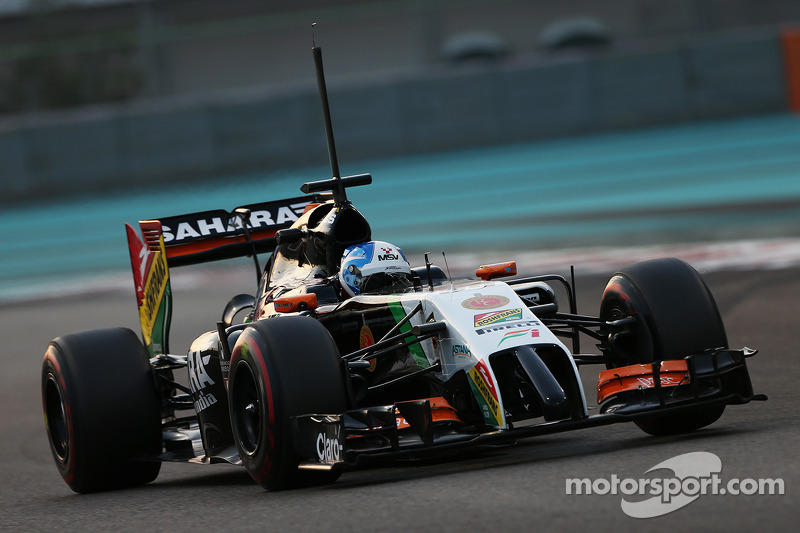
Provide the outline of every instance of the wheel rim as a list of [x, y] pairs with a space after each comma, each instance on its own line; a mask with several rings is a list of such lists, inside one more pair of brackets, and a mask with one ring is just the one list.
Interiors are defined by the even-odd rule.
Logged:
[[64, 463], [68, 460], [69, 442], [69, 438], [67, 412], [61, 389], [53, 375], [49, 373], [45, 390], [45, 410], [46, 422], [52, 448], [60, 462]]
[[261, 442], [262, 409], [255, 377], [247, 364], [243, 363], [238, 365], [234, 376], [232, 392], [232, 406], [234, 414], [233, 421], [235, 434], [242, 449], [247, 455], [254, 455], [257, 451]]
[[[620, 360], [613, 366], [618, 366], [631, 359], [632, 353], [638, 341], [634, 328], [627, 326], [612, 332], [613, 338], [609, 337], [609, 342], [612, 348], [612, 356]], [[615, 321], [632, 315], [620, 302], [615, 302], [608, 311], [606, 320], [611, 321]]]

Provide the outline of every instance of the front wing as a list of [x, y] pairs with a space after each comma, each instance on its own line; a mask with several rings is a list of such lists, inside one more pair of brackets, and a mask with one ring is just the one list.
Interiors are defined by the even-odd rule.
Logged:
[[[746, 348], [741, 350], [715, 350], [685, 358], [691, 380], [680, 388], [661, 383], [658, 370], [661, 362], [653, 363], [654, 386], [614, 398], [612, 407], [596, 415], [492, 430], [480, 431], [449, 421], [436, 421], [433, 415], [432, 400], [422, 400], [353, 410], [340, 414], [309, 414], [293, 418], [293, 437], [301, 469], [324, 470], [348, 467], [380, 460], [433, 456], [464, 447], [513, 441], [518, 439], [667, 415], [684, 413], [710, 406], [742, 404], [767, 399], [765, 395], [753, 393], [745, 359], [757, 353]], [[404, 426], [400, 429], [397, 420], [401, 415]]]

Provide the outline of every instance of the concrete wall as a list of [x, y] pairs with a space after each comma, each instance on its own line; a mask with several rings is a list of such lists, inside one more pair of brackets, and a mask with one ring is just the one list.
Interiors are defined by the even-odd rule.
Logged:
[[[400, 69], [439, 68], [449, 62], [442, 50], [455, 39], [474, 32], [489, 32], [505, 42], [511, 55], [544, 53], [541, 37], [553, 26], [568, 20], [591, 18], [605, 27], [614, 45], [622, 49], [642, 41], [675, 41], [711, 32], [732, 31], [781, 25], [800, 20], [800, 2], [794, 0], [565, 0], [552, 1], [510, 0], [294, 0], [290, 2], [268, 2], [264, 0], [118, 0], [90, 4], [75, 2], [72, 9], [31, 11], [26, 14], [0, 10], [0, 113], [67, 106], [52, 95], [27, 95], [23, 104], [3, 92], [28, 92], [41, 81], [37, 68], [50, 73], [45, 84], [52, 85], [58, 74], [63, 85], [79, 94], [76, 104], [154, 96], [183, 95], [307, 79], [309, 70], [299, 51], [310, 47], [310, 22], [319, 22], [317, 33], [321, 43], [335, 52], [327, 59], [336, 77]], [[28, 5], [48, 6], [54, 3], [29, 0]]]
[[[785, 77], [778, 34], [774, 30], [690, 41], [686, 44], [622, 53], [573, 54], [492, 64], [465, 65], [377, 79], [368, 76], [328, 83], [339, 159], [345, 161], [589, 133], [606, 130], [773, 111], [786, 109]], [[209, 97], [160, 99], [128, 105], [0, 120], [0, 173], [3, 185], [2, 203], [92, 191], [151, 186], [170, 180], [193, 180], [230, 173], [326, 164], [327, 157], [320, 105], [313, 78], [306, 82], [270, 89], [220, 93]]]

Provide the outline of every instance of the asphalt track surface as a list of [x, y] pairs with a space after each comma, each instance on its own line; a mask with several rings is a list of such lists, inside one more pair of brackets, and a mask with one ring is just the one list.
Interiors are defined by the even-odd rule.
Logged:
[[[710, 427], [682, 437], [648, 437], [629, 423], [525, 440], [514, 446], [488, 449], [435, 461], [386, 465], [346, 473], [333, 485], [275, 493], [263, 492], [239, 466], [215, 465], [165, 464], [157, 481], [143, 488], [89, 495], [74, 495], [56, 472], [45, 435], [39, 389], [40, 360], [49, 339], [66, 332], [116, 325], [138, 327], [132, 291], [112, 291], [0, 307], [0, 322], [4, 331], [0, 365], [0, 429], [0, 531], [460, 531], [770, 531], [795, 531], [800, 517], [800, 430], [797, 406], [800, 269], [710, 272], [704, 277], [718, 300], [732, 347], [750, 346], [761, 351], [749, 364], [755, 391], [769, 394], [769, 401], [728, 407], [722, 418]], [[654, 465], [680, 454], [700, 451], [715, 453], [722, 461], [721, 479], [781, 478], [785, 485], [785, 495], [705, 495], [678, 511], [652, 519], [631, 519], [620, 510], [621, 495], [566, 495], [566, 478], [639, 478]], [[212, 271], [197, 275], [205, 288], [177, 288], [173, 346], [184, 346], [204, 328], [209, 330], [230, 295], [250, 289], [251, 272], [228, 276]], [[578, 277], [579, 311], [595, 313], [607, 274]], [[595, 372], [583, 368], [587, 399], [594, 398]]]
[[[595, 313], [610, 269], [662, 252], [688, 259], [702, 270], [719, 303], [732, 347], [747, 346], [761, 350], [749, 363], [755, 390], [769, 395], [769, 402], [730, 407], [713, 426], [683, 437], [649, 437], [628, 423], [521, 441], [517, 446], [485, 449], [436, 461], [395, 464], [347, 472], [334, 485], [276, 493], [264, 493], [239, 466], [165, 464], [157, 481], [143, 488], [90, 495], [74, 495], [58, 475], [48, 447], [41, 410], [39, 375], [43, 351], [52, 338], [68, 332], [120, 325], [139, 330], [120, 222], [296, 195], [299, 181], [324, 177], [324, 172], [280, 177], [257, 199], [251, 197], [255, 181], [225, 180], [224, 187], [169, 194], [94, 199], [68, 205], [25, 206], [0, 212], [0, 333], [0, 531], [445, 531], [599, 531], [620, 530], [796, 531], [800, 518], [797, 396], [800, 300], [800, 120], [794, 115], [755, 118], [512, 147], [343, 168], [344, 173], [373, 172], [376, 184], [353, 191], [352, 198], [372, 223], [376, 238], [437, 253], [443, 241], [481, 252], [501, 235], [509, 238], [497, 260], [517, 259], [523, 273], [560, 272], [573, 261], [578, 270], [579, 312]], [[641, 478], [649, 468], [682, 453], [708, 451], [721, 457], [723, 479], [783, 479], [785, 495], [705, 495], [676, 512], [652, 519], [633, 519], [621, 512], [621, 495], [566, 495], [566, 479]], [[253, 290], [254, 273], [237, 265], [234, 273], [191, 267], [176, 275], [172, 347], [179, 354], [200, 332], [212, 328], [229, 296]], [[510, 250], [547, 251], [553, 246], [602, 246], [587, 252], [520, 256]], [[618, 246], [690, 242], [719, 242], [716, 247], [639, 249]], [[65, 277], [92, 274], [92, 292], [63, 290]], [[582, 369], [587, 399], [595, 398], [596, 369]], [[468, 272], [470, 257], [452, 255], [450, 264], [454, 271]], [[473, 193], [485, 182], [501, 187], [496, 198]], [[13, 301], [18, 294], [30, 295], [47, 280], [55, 280], [33, 299]], [[430, 189], [429, 176], [437, 176], [444, 188]], [[759, 244], [736, 244], [740, 239], [755, 239]], [[435, 223], [443, 232], [427, 232]], [[394, 212], [405, 213], [400, 225]]]

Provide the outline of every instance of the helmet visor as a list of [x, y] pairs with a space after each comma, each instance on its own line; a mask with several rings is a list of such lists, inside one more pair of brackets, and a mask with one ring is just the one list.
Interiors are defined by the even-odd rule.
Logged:
[[386, 294], [401, 293], [411, 291], [415, 288], [410, 275], [406, 273], [395, 273], [379, 272], [368, 276], [362, 280], [361, 293]]

